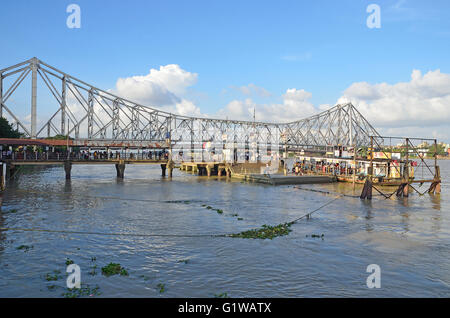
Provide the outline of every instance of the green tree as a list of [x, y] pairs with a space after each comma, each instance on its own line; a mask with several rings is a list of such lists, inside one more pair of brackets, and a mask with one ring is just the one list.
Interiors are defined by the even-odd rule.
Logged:
[[10, 124], [6, 118], [2, 117], [0, 119], [0, 138], [21, 138], [22, 136], [23, 135], [13, 128], [12, 124]]
[[67, 135], [61, 135], [60, 134], [50, 137], [45, 138], [45, 139], [52, 140], [65, 140], [67, 139]]

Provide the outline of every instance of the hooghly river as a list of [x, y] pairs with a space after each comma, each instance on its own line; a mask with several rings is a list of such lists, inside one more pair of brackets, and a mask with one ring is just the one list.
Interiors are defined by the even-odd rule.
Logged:
[[[0, 273], [0, 297], [62, 297], [66, 291], [66, 261], [72, 261], [81, 268], [81, 282], [87, 297], [210, 297], [225, 293], [231, 297], [411, 297], [450, 297], [450, 161], [439, 161], [443, 180], [441, 196], [413, 195], [406, 199], [376, 197], [370, 202], [347, 196], [333, 202], [306, 219], [292, 225], [289, 235], [268, 240], [216, 237], [207, 235], [235, 233], [265, 225], [275, 225], [295, 219], [332, 200], [337, 192], [352, 194], [352, 186], [347, 184], [303, 185], [303, 188], [330, 192], [330, 194], [303, 190], [293, 186], [271, 186], [195, 176], [176, 170], [171, 181], [161, 178], [159, 166], [127, 165], [123, 182], [116, 180], [115, 166], [73, 166], [71, 181], [66, 182], [62, 166], [23, 170], [7, 185], [0, 214]], [[366, 284], [368, 264], [378, 264], [381, 270], [381, 288], [369, 289]], [[100, 268], [112, 262], [120, 264], [129, 275], [104, 276]], [[22, 229], [38, 229], [46, 231], [26, 231]], [[213, 209], [223, 210], [222, 215]]]

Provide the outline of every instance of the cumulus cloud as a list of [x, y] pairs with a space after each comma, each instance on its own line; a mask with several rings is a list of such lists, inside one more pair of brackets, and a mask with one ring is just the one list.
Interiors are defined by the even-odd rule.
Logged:
[[202, 116], [201, 112], [199, 107], [198, 107], [191, 101], [184, 99], [175, 105], [175, 112], [181, 115], [188, 116]]
[[[450, 74], [443, 73], [439, 70], [430, 71], [424, 74], [419, 70], [413, 70], [409, 81], [390, 84], [382, 83], [355, 82], [345, 89], [337, 103], [352, 102], [377, 130], [388, 135], [399, 135], [403, 132], [412, 135], [432, 136], [441, 139], [449, 138], [448, 134], [442, 132], [447, 129], [450, 118]], [[167, 111], [189, 116], [206, 116], [195, 103], [185, 96], [186, 90], [197, 82], [198, 75], [184, 70], [177, 65], [171, 64], [155, 69], [151, 69], [147, 75], [119, 79], [113, 92], [119, 95], [146, 105], [156, 107]], [[230, 86], [231, 90], [237, 90], [247, 98], [233, 100], [211, 117], [244, 120], [253, 120], [254, 110], [256, 114], [256, 120], [270, 122], [289, 122], [307, 117], [328, 109], [336, 104], [315, 105], [310, 101], [312, 94], [303, 89], [289, 88], [279, 97], [280, 103], [258, 103], [252, 98], [272, 96], [268, 91], [251, 83], [245, 86]]]
[[147, 75], [139, 76], [134, 76], [126, 78], [120, 78], [117, 80], [115, 92], [119, 95], [131, 100], [136, 101], [145, 105], [158, 107], [159, 106], [176, 105], [174, 104], [183, 103], [181, 96], [185, 93], [187, 88], [193, 85], [197, 82], [198, 75], [182, 69], [179, 65], [173, 64], [162, 66], [158, 69], [151, 69]]
[[306, 117], [316, 113], [318, 111], [309, 100], [312, 94], [302, 89], [300, 90], [293, 88], [287, 90], [281, 97], [283, 102], [282, 103], [262, 104], [255, 103], [252, 99], [248, 98], [244, 100], [233, 100], [223, 109], [218, 112], [218, 116], [226, 116], [233, 119], [252, 120], [254, 111], [258, 121], [277, 122], [287, 122]]
[[440, 70], [430, 71], [423, 75], [421, 71], [417, 70], [413, 70], [410, 81], [393, 84], [382, 83], [376, 84], [370, 84], [366, 82], [362, 82], [354, 83], [344, 91], [343, 95], [338, 101], [338, 103], [347, 102], [352, 102], [365, 117], [373, 124], [380, 127], [399, 126], [403, 127], [422, 126], [430, 126], [448, 123], [450, 119], [450, 74], [441, 73]]

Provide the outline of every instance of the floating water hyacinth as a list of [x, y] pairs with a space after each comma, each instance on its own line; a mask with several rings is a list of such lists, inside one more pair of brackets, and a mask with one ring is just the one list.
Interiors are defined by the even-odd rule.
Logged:
[[288, 235], [291, 231], [290, 226], [294, 223], [285, 223], [274, 226], [264, 225], [259, 229], [254, 229], [235, 234], [231, 234], [230, 237], [236, 238], [259, 239], [272, 239], [276, 237]]
[[103, 267], [102, 268], [102, 274], [108, 277], [113, 275], [117, 275], [118, 274], [122, 276], [127, 276], [129, 275], [125, 268], [123, 268], [120, 264], [116, 263], [109, 263], [109, 264]]

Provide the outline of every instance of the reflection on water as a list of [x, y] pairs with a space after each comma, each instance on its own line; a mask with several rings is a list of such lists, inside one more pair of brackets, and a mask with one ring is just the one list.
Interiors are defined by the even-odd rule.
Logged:
[[[373, 296], [405, 296], [448, 297], [450, 290], [450, 222], [448, 196], [449, 191], [450, 161], [441, 161], [442, 194], [385, 199], [376, 195], [372, 201], [362, 201], [356, 197], [347, 196], [328, 205], [310, 219], [294, 224], [290, 235], [272, 240], [251, 240], [201, 236], [205, 234], [235, 233], [269, 224], [274, 225], [295, 219], [333, 199], [337, 193], [359, 196], [361, 185], [354, 188], [351, 184], [305, 185], [301, 187], [330, 193], [306, 191], [293, 186], [271, 186], [230, 181], [213, 177], [198, 177], [176, 171], [173, 180], [163, 179], [158, 166], [127, 166], [124, 180], [116, 180], [114, 166], [73, 166], [72, 180], [66, 181], [62, 167], [26, 170], [15, 180], [11, 181], [2, 197], [3, 205], [0, 214], [0, 228], [33, 228], [68, 231], [70, 233], [0, 230], [0, 297], [60, 297], [65, 283], [65, 262], [68, 257], [82, 268], [82, 282], [91, 286], [99, 285], [103, 297], [210, 297], [225, 292], [234, 297]], [[382, 273], [382, 289], [372, 291], [366, 287], [366, 266], [374, 263], [380, 265]], [[102, 277], [100, 268], [110, 262], [119, 263], [129, 271], [129, 276]], [[142, 234], [155, 236], [88, 235], [74, 232], [90, 232], [116, 234]], [[47, 282], [46, 274], [61, 271], [61, 279]], [[166, 293], [159, 294], [158, 283], [165, 284]], [[324, 234], [323, 239], [312, 238], [311, 234]], [[223, 210], [222, 215], [213, 209]]]

